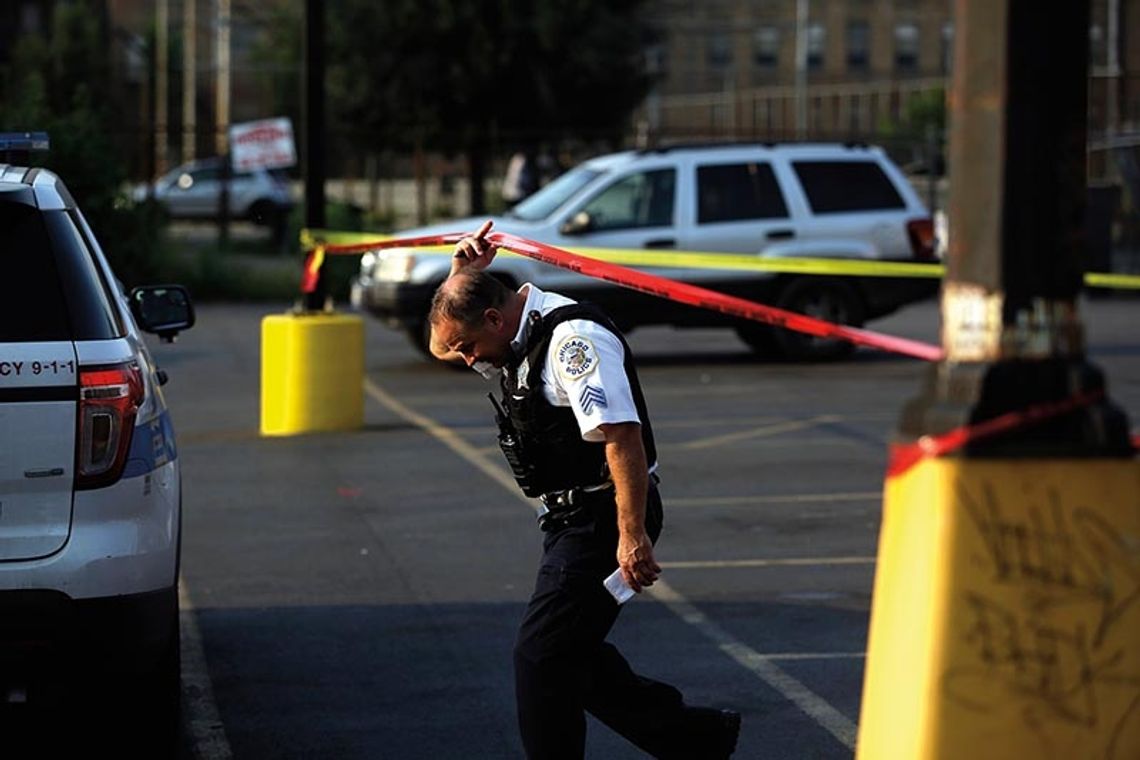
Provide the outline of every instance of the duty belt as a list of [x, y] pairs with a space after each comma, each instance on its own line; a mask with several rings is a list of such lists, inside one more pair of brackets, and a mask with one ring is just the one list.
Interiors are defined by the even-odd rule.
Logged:
[[608, 482], [597, 486], [579, 487], [545, 493], [540, 498], [541, 503], [537, 512], [537, 518], [540, 529], [544, 531], [550, 531], [560, 528], [582, 524], [592, 517], [590, 507], [596, 503], [596, 498], [613, 491], [613, 482]]

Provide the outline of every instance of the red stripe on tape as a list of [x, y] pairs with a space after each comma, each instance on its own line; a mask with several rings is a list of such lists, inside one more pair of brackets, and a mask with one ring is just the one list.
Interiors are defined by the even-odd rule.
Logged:
[[[1042, 403], [1024, 409], [1006, 413], [979, 423], [954, 429], [944, 434], [933, 436], [924, 436], [914, 443], [891, 445], [887, 473], [888, 478], [901, 475], [924, 458], [943, 456], [953, 452], [973, 442], [1042, 422], [1090, 405], [1103, 398], [1102, 390], [1078, 395], [1059, 401]], [[1134, 447], [1138, 437], [1134, 437]]]
[[935, 362], [943, 357], [942, 350], [938, 346], [840, 325], [710, 290], [582, 256], [548, 245], [534, 242], [505, 233], [490, 233], [488, 239], [516, 252], [547, 263], [663, 298], [825, 338], [837, 338], [861, 345]]
[[303, 294], [310, 294], [316, 289], [318, 282], [321, 262], [316, 261], [317, 257], [317, 250], [315, 249], [308, 253], [304, 264], [301, 285], [301, 290]]

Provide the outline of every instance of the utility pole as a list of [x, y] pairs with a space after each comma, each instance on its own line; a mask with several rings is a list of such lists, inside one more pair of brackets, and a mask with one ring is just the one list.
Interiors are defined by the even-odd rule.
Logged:
[[1120, 5], [1119, 0], [1108, 0], [1107, 9], [1106, 32], [1106, 73], [1107, 79], [1105, 91], [1106, 97], [1105, 131], [1109, 136], [1116, 133], [1119, 122], [1119, 113], [1120, 59], [1119, 35]]
[[231, 85], [231, 0], [215, 0], [217, 4], [216, 25], [216, 60], [217, 64], [215, 93], [216, 107], [216, 135], [215, 148], [217, 155], [224, 156], [228, 151], [228, 130], [230, 123]]
[[1140, 605], [1136, 604], [1136, 546], [1140, 545], [1140, 472], [1125, 415], [1108, 400], [1103, 373], [1087, 360], [1078, 303], [1083, 267], [1090, 0], [1068, 0], [1043, 11], [1035, 0], [955, 0], [955, 61], [951, 91], [949, 258], [942, 296], [944, 360], [930, 368], [921, 394], [904, 407], [887, 477], [858, 742], [859, 759], [1002, 760], [1013, 757], [1140, 758]]
[[[169, 39], [168, 35], [169, 19], [169, 0], [157, 0], [156, 10], [155, 91], [155, 128], [156, 132], [154, 164], [156, 178], [166, 173], [167, 164], [169, 119], [168, 105]], [[148, 186], [153, 188], [153, 182]]]
[[[305, 212], [305, 225], [311, 229], [325, 227], [325, 159], [324, 78], [325, 67], [323, 3], [319, 0], [305, 0], [304, 73], [304, 119], [305, 123], [302, 162], [304, 178]], [[306, 308], [311, 311], [324, 309], [327, 289], [322, 270], [315, 290], [306, 296]]]
[[231, 160], [228, 147], [228, 131], [230, 123], [230, 31], [231, 24], [230, 0], [216, 0], [216, 59], [217, 63], [215, 88], [216, 108], [215, 151], [222, 161], [220, 176], [221, 180], [218, 207], [219, 244], [223, 249], [227, 247], [229, 241]]
[[807, 69], [809, 37], [808, 32], [809, 6], [808, 0], [797, 0], [796, 11], [795, 84], [795, 117], [796, 137], [801, 140], [805, 139], [807, 134]]
[[196, 156], [196, 16], [195, 0], [183, 0], [184, 5], [183, 24], [183, 115], [182, 162], [192, 161]]

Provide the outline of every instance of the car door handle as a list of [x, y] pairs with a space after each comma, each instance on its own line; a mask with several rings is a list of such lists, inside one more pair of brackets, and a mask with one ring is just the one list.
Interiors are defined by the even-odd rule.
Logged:
[[791, 229], [778, 229], [776, 230], [772, 230], [766, 233], [766, 238], [769, 240], [790, 239], [795, 237], [795, 232]]
[[676, 240], [666, 238], [662, 239], [648, 240], [642, 245], [646, 249], [655, 249], [674, 248], [676, 245]]

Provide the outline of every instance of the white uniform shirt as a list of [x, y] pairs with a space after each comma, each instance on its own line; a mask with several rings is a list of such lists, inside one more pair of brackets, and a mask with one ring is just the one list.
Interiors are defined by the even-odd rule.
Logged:
[[[600, 324], [586, 319], [571, 319], [555, 326], [541, 375], [544, 396], [552, 405], [572, 408], [584, 440], [591, 442], [605, 441], [599, 425], [640, 421], [624, 365], [624, 348], [619, 338]], [[555, 293], [547, 293], [529, 283], [519, 289], [526, 289], [526, 301], [519, 329], [511, 345], [520, 354], [525, 346], [529, 328], [528, 316], [533, 310], [545, 315], [554, 309], [576, 302]], [[521, 387], [530, 371], [525, 358], [517, 373]]]

